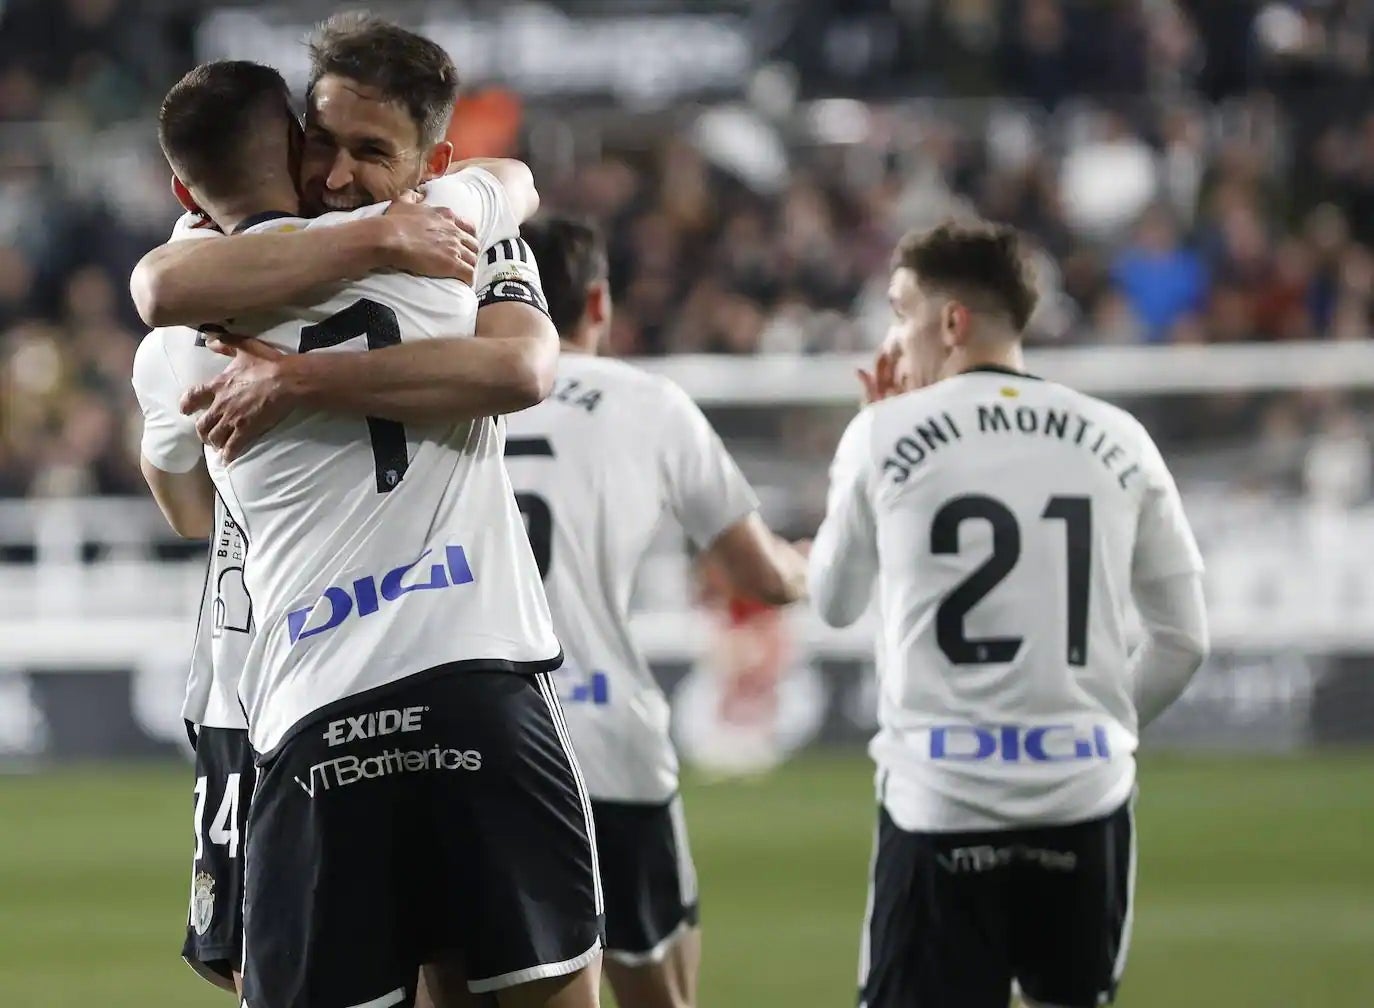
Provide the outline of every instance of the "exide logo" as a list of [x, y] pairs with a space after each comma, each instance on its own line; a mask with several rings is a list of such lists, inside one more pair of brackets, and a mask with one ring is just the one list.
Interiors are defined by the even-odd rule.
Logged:
[[1089, 736], [1080, 735], [1073, 725], [1061, 724], [1035, 726], [1013, 725], [987, 725], [979, 726], [955, 724], [934, 727], [930, 730], [930, 759], [969, 762], [995, 760], [1006, 763], [1027, 762], [1060, 762], [1111, 758], [1106, 729], [1101, 726], [1093, 726]]
[[[389, 570], [379, 579], [370, 575], [354, 580], [349, 588], [330, 586], [314, 606], [294, 610], [287, 614], [287, 625], [291, 643], [324, 633], [337, 627], [355, 612], [361, 618], [377, 612], [383, 602], [394, 602], [411, 592], [443, 589], [473, 582], [474, 578], [462, 546], [446, 546], [444, 564], [434, 563], [429, 566], [428, 580], [402, 582], [433, 551], [427, 550], [412, 563]], [[324, 624], [305, 630], [306, 623], [323, 602], [329, 602], [330, 616]]]

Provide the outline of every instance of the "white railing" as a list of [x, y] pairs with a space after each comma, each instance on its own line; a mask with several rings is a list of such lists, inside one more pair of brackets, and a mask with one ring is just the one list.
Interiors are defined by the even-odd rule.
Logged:
[[[1173, 346], [1099, 346], [1032, 349], [1027, 355], [1029, 368], [1037, 374], [1094, 395], [1109, 396], [1374, 387], [1374, 342], [1344, 342]], [[641, 359], [635, 363], [675, 380], [701, 405], [822, 405], [855, 403], [858, 389], [854, 371], [871, 364], [871, 356], [856, 354], [804, 356], [782, 354], [724, 358], [719, 356], [695, 354]]]

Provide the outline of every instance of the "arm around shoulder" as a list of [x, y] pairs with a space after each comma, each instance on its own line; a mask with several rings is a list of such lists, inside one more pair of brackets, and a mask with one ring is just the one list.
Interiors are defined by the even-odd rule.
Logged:
[[397, 241], [397, 223], [386, 217], [372, 217], [328, 228], [224, 237], [212, 240], [170, 242], [147, 253], [135, 267], [130, 279], [130, 293], [140, 315], [149, 326], [196, 325], [293, 303], [322, 285], [360, 277], [369, 271], [393, 265]]

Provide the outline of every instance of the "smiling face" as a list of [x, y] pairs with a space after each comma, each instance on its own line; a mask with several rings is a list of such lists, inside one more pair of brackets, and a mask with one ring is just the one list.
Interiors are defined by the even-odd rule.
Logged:
[[313, 215], [329, 210], [349, 210], [388, 199], [446, 172], [453, 149], [446, 140], [428, 147], [422, 141], [420, 127], [402, 102], [386, 100], [378, 91], [341, 76], [326, 73], [314, 84], [309, 96], [301, 161], [300, 188], [305, 212]]

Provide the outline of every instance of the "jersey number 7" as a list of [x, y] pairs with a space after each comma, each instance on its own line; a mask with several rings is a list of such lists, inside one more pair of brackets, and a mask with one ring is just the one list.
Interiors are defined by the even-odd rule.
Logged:
[[[365, 336], [369, 350], [400, 344], [401, 340], [398, 321], [394, 309], [364, 297], [317, 324], [304, 327], [301, 332], [298, 353], [303, 353], [335, 346], [359, 336]], [[368, 417], [366, 421], [374, 457], [377, 493], [388, 493], [398, 485], [408, 469], [408, 449], [405, 427], [399, 422]]]

